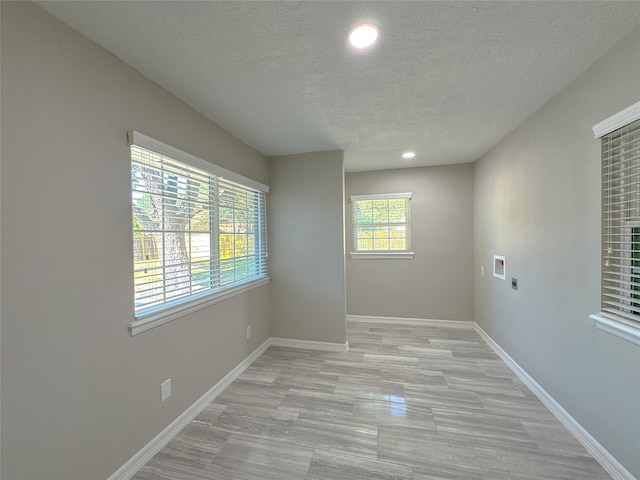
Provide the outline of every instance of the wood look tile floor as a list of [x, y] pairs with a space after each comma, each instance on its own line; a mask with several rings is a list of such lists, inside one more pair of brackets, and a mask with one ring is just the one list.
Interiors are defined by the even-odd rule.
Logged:
[[459, 326], [407, 325], [348, 322], [349, 353], [331, 353], [271, 347], [135, 475], [134, 480], [259, 480], [264, 479], [353, 480], [359, 479], [402, 480], [586, 480], [611, 478], [589, 454], [472, 329]]

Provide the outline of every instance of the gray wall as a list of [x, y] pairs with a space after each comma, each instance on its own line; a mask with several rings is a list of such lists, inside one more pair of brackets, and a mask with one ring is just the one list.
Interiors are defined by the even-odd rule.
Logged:
[[[634, 475], [640, 477], [640, 347], [596, 329], [587, 315], [599, 311], [600, 279], [600, 141], [593, 138], [591, 126], [637, 101], [640, 94], [640, 29], [636, 29], [475, 164], [475, 319], [521, 366]], [[496, 280], [488, 273], [482, 278], [479, 273], [483, 264], [488, 271], [494, 253], [507, 256], [507, 281]], [[519, 278], [519, 291], [511, 290], [510, 277]]]
[[[133, 291], [129, 153], [125, 133], [132, 128], [266, 184], [267, 158], [239, 141], [99, 47], [31, 3], [1, 2], [2, 16], [2, 146], [2, 253], [2, 477], [8, 479], [105, 479], [269, 337], [269, 286], [264, 286], [132, 338], [126, 327], [133, 318]], [[160, 383], [170, 377], [174, 395], [161, 404]], [[253, 338], [245, 340], [245, 327], [252, 324]]]
[[411, 244], [416, 257], [411, 260], [393, 260], [387, 259], [371, 260], [347, 258], [347, 312], [351, 315], [363, 315], [472, 321], [473, 314], [473, 164], [417, 168], [346, 174], [346, 229], [348, 253], [353, 249], [352, 218], [350, 196], [361, 194], [412, 192], [411, 209]]
[[272, 331], [273, 336], [344, 344], [346, 340], [345, 320], [346, 316], [343, 217], [344, 175], [342, 151], [333, 151], [269, 158], [269, 178], [271, 189], [268, 207], [269, 255]]

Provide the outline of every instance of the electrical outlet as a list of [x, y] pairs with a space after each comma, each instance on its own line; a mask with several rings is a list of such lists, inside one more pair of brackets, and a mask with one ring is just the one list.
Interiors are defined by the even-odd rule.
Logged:
[[161, 384], [161, 402], [163, 402], [171, 396], [171, 379], [169, 378]]
[[480, 269], [480, 275], [483, 276], [484, 276], [484, 266], [481, 266]]
[[251, 338], [251, 334], [252, 334], [251, 330], [251, 326], [247, 326], [246, 329], [246, 337], [247, 339]]
[[518, 280], [517, 278], [513, 278], [512, 277], [511, 282], [512, 289], [517, 290], [518, 290]]

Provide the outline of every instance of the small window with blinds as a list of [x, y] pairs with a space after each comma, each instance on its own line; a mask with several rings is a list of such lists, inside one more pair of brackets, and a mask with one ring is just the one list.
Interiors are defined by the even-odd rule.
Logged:
[[352, 210], [353, 240], [353, 247], [352, 258], [413, 258], [413, 254], [410, 250], [411, 245], [410, 226], [410, 209], [411, 193], [397, 193], [391, 194], [357, 195], [351, 196]]
[[213, 299], [225, 298], [231, 293], [240, 292], [267, 279], [266, 220], [266, 195], [267, 187], [156, 141], [137, 132], [130, 134], [132, 199], [135, 321], [131, 326], [133, 330], [156, 320], [166, 318], [166, 313], [204, 305]]
[[600, 132], [602, 151], [602, 299], [600, 314], [592, 316], [599, 327], [640, 345], [640, 119], [633, 119], [622, 126], [618, 123], [613, 125], [606, 131], [596, 131], [598, 126], [593, 127], [597, 137]]

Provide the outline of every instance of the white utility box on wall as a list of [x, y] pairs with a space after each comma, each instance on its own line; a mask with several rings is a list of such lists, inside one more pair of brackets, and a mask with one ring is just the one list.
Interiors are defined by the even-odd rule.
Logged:
[[493, 270], [493, 276], [500, 279], [505, 280], [506, 278], [506, 257], [498, 255], [494, 255]]

